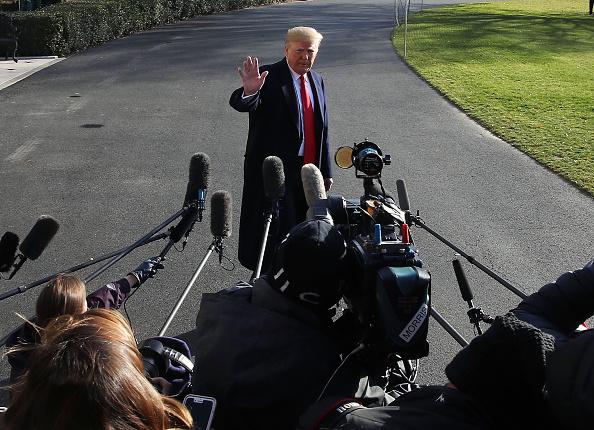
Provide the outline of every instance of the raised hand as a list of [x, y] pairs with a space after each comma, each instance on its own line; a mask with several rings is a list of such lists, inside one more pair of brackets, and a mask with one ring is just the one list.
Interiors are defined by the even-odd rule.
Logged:
[[248, 96], [257, 93], [262, 87], [268, 74], [268, 71], [264, 71], [261, 75], [259, 72], [259, 65], [257, 57], [248, 57], [243, 62], [242, 67], [237, 69], [238, 71], [243, 83], [244, 95]]

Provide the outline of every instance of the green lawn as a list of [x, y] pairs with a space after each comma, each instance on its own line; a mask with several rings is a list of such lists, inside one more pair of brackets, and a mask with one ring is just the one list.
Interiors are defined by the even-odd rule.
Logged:
[[[409, 16], [408, 32], [407, 61], [416, 71], [468, 114], [494, 133], [590, 193], [594, 196], [594, 18], [587, 15], [587, 0], [513, 0], [515, 1], [451, 6], [429, 9]], [[403, 56], [404, 26], [395, 31], [394, 44], [398, 52]]]

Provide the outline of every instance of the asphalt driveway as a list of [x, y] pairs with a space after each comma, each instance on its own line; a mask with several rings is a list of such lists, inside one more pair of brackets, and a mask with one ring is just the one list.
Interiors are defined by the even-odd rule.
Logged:
[[[50, 214], [61, 222], [60, 231], [45, 253], [36, 261], [28, 261], [13, 281], [0, 281], [4, 291], [135, 241], [182, 205], [190, 156], [201, 150], [211, 155], [211, 190], [230, 190], [234, 199], [234, 232], [238, 230], [243, 155], [248, 119], [228, 106], [230, 92], [241, 84], [236, 69], [245, 55], [257, 55], [264, 64], [282, 58], [284, 32], [293, 25], [314, 25], [324, 36], [316, 68], [324, 76], [329, 97], [332, 142], [335, 148], [368, 138], [392, 155], [393, 163], [384, 173], [384, 185], [394, 191], [397, 178], [406, 179], [412, 207], [435, 229], [528, 293], [567, 270], [580, 267], [594, 256], [594, 200], [476, 124], [431, 89], [405, 65], [392, 48], [393, 0], [312, 0], [199, 17], [117, 40], [64, 60], [0, 91], [0, 228], [18, 233], [23, 238], [40, 214]], [[211, 239], [207, 219], [193, 233], [184, 253], [171, 252], [165, 268], [130, 300], [127, 309], [139, 339], [156, 334], [205, 253]], [[473, 336], [450, 264], [454, 253], [418, 228], [413, 231], [422, 258], [433, 276], [433, 304], [469, 338]], [[207, 265], [170, 329], [171, 335], [192, 329], [202, 292], [219, 290], [249, 276], [244, 269], [223, 270], [213, 258]], [[492, 315], [504, 312], [519, 300], [481, 272], [465, 265], [479, 305]], [[431, 355], [422, 361], [421, 382], [443, 382], [442, 368], [460, 347], [435, 323], [430, 332]], [[37, 292], [31, 291], [0, 302], [0, 332], [5, 333], [19, 323], [15, 313], [32, 315]], [[160, 252], [163, 242], [141, 248], [91, 285], [92, 289], [135, 268], [144, 259]], [[336, 171], [334, 193], [358, 198], [363, 187], [352, 171]], [[237, 236], [228, 241], [228, 255], [236, 257]], [[8, 374], [6, 361], [2, 361], [0, 379]]]

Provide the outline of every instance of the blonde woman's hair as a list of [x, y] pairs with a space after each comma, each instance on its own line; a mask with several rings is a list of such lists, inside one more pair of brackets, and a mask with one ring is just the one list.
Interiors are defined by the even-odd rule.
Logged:
[[309, 27], [293, 27], [287, 31], [285, 43], [296, 42], [310, 42], [319, 45], [323, 38], [322, 34], [313, 28]]
[[8, 430], [76, 430], [144, 430], [191, 429], [192, 421], [189, 411], [176, 400], [160, 395], [145, 376], [141, 355], [137, 347], [130, 327], [119, 313], [104, 309], [92, 309], [83, 314], [62, 316], [51, 321], [42, 333], [41, 343], [32, 351], [27, 372], [14, 387], [14, 396], [5, 416], [4, 426]]

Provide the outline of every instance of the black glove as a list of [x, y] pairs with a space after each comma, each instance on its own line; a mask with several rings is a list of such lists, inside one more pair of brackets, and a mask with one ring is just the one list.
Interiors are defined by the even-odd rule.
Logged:
[[132, 272], [130, 274], [134, 276], [138, 279], [138, 286], [145, 282], [148, 279], [154, 277], [158, 269], [162, 269], [165, 267], [161, 263], [161, 257], [153, 257], [146, 260], [142, 263]]

